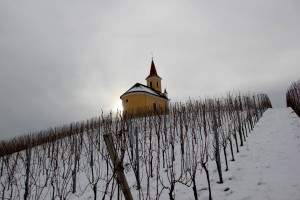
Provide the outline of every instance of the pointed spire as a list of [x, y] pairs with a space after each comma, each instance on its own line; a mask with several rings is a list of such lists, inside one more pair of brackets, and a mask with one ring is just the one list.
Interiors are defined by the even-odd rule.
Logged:
[[146, 79], [150, 78], [151, 77], [156, 76], [160, 78], [157, 73], [153, 59], [152, 57], [152, 59], [150, 71], [150, 73]]

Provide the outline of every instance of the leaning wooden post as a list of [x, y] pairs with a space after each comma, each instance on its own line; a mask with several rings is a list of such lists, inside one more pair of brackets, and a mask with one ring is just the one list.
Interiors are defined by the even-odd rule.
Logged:
[[133, 200], [133, 198], [127, 181], [123, 169], [124, 171], [124, 169], [115, 150], [113, 142], [112, 135], [110, 134], [105, 134], [103, 135], [105, 143], [107, 147], [107, 150], [110, 156], [111, 160], [113, 164], [114, 170], [116, 173], [118, 181], [123, 192], [124, 196], [126, 200]]

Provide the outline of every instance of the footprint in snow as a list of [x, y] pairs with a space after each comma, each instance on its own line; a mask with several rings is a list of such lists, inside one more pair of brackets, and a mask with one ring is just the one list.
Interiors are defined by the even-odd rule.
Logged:
[[204, 188], [200, 188], [199, 191], [208, 190], [208, 188], [206, 187], [202, 187]]
[[244, 170], [241, 168], [237, 168], [237, 172], [238, 171]]
[[260, 186], [261, 185], [265, 185], [267, 183], [265, 183], [261, 181], [256, 184]]
[[241, 154], [240, 157], [243, 157], [241, 158], [248, 156], [245, 154]]
[[233, 193], [233, 191], [231, 189], [229, 192], [224, 195], [227, 196]]

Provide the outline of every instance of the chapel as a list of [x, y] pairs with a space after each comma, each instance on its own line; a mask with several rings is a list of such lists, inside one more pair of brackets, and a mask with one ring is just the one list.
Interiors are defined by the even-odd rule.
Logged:
[[161, 82], [162, 78], [158, 75], [153, 59], [152, 60], [149, 74], [146, 78], [146, 85], [140, 84], [142, 83], [137, 83], [119, 97], [122, 101], [123, 113], [133, 117], [136, 116], [140, 116], [146, 114], [154, 114], [160, 112], [168, 112], [168, 101], [169, 103], [168, 94], [165, 88], [163, 93], [162, 88]]

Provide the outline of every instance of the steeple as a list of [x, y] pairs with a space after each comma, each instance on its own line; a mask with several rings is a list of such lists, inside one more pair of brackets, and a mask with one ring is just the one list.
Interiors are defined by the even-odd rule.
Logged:
[[162, 92], [161, 87], [161, 79], [162, 81], [161, 77], [158, 76], [155, 65], [152, 57], [151, 67], [150, 70], [150, 74], [148, 75], [146, 79], [147, 83], [147, 86], [159, 92]]
[[147, 81], [147, 79], [152, 77], [155, 76], [161, 79], [158, 75], [156, 69], [153, 59], [152, 59], [150, 71], [150, 73], [146, 79]]

